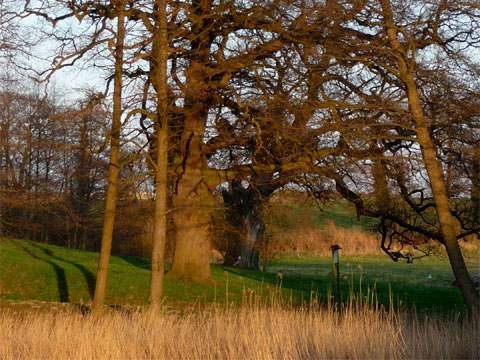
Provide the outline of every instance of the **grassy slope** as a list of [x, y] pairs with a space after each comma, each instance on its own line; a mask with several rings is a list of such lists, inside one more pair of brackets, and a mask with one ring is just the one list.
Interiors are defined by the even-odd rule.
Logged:
[[[0, 300], [30, 300], [88, 302], [94, 286], [94, 276], [98, 254], [26, 241], [14, 240], [0, 240]], [[348, 294], [351, 283], [357, 292], [362, 277], [363, 295], [366, 291], [366, 284], [372, 288], [376, 287], [380, 303], [387, 303], [390, 287], [395, 300], [409, 306], [414, 305], [419, 309], [436, 309], [441, 311], [460, 310], [464, 307], [459, 291], [451, 286], [452, 276], [446, 259], [433, 258], [416, 262], [414, 264], [394, 263], [385, 257], [361, 257], [351, 258], [343, 257], [342, 262], [342, 273], [346, 275], [342, 282], [344, 297]], [[224, 270], [221, 266], [213, 266], [214, 283], [208, 284], [195, 284], [166, 277], [165, 294], [167, 303], [224, 302], [227, 284], [229, 291], [229, 301], [240, 301], [244, 289], [249, 289], [266, 294], [278, 281], [276, 274], [282, 269], [284, 275], [282, 286], [286, 294], [292, 294], [294, 301], [308, 300], [312, 292], [324, 301], [331, 286], [330, 260], [327, 256], [318, 258], [280, 259], [271, 262], [266, 273], [235, 269]], [[107, 302], [113, 304], [144, 304], [148, 298], [149, 275], [149, 261], [141, 258], [113, 256], [111, 263]], [[478, 270], [479, 264], [471, 261], [471, 266]]]
[[378, 221], [376, 219], [363, 216], [359, 219], [357, 219], [354, 206], [349, 202], [342, 200], [333, 201], [325, 205], [321, 209], [315, 206], [311, 203], [300, 199], [296, 201], [291, 201], [280, 204], [274, 204], [266, 215], [270, 217], [271, 225], [283, 230], [289, 230], [311, 226], [318, 227], [322, 227], [326, 220], [333, 220], [339, 228], [360, 228], [366, 231], [372, 231]]
[[324, 211], [319, 214], [318, 219], [320, 225], [324, 223], [328, 218], [334, 220], [339, 227], [350, 228], [359, 227], [366, 231], [373, 231], [374, 227], [378, 222], [378, 220], [373, 218], [363, 216], [358, 219], [357, 218], [354, 206], [348, 202], [339, 200], [333, 204], [329, 204], [324, 210]]

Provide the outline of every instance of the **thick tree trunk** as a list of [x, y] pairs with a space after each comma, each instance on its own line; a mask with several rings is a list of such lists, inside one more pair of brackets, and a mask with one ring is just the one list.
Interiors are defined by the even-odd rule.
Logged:
[[203, 131], [199, 130], [190, 132], [184, 162], [184, 171], [179, 180], [175, 200], [175, 206], [174, 219], [176, 231], [176, 245], [172, 269], [172, 275], [179, 277], [199, 281], [209, 280], [211, 276], [210, 266], [211, 244], [211, 224], [214, 207], [214, 203], [203, 174], [206, 169], [206, 163], [201, 150], [202, 145]]
[[413, 64], [408, 65], [406, 54], [398, 39], [389, 0], [382, 0], [383, 13], [388, 37], [398, 63], [400, 79], [405, 83], [409, 104], [409, 109], [416, 126], [417, 138], [420, 145], [434, 200], [441, 230], [445, 246], [454, 275], [465, 300], [471, 311], [476, 315], [480, 314], [480, 297], [469, 274], [456, 237], [456, 227], [455, 220], [450, 210], [448, 194], [443, 172], [436, 153], [436, 148], [429, 131], [415, 80]]
[[115, 66], [114, 83], [113, 106], [111, 137], [111, 148], [110, 161], [108, 173], [108, 186], [107, 190], [100, 256], [97, 271], [96, 283], [92, 311], [99, 314], [103, 309], [108, 275], [108, 268], [111, 249], [116, 211], [116, 207], [118, 188], [118, 181], [120, 166], [119, 160], [120, 154], [120, 142], [122, 107], [122, 85], [123, 59], [125, 32], [124, 23], [124, 4], [123, 0], [118, 0], [115, 5], [118, 12], [117, 17], [117, 33], [115, 53]]
[[224, 264], [228, 266], [237, 266], [259, 270], [260, 254], [258, 250], [264, 231], [264, 225], [261, 210], [262, 205], [259, 195], [250, 187], [246, 189], [242, 185], [240, 181], [234, 180], [231, 184], [231, 188], [223, 193], [224, 202], [226, 210], [226, 219], [228, 223], [228, 229], [226, 233], [227, 249]]
[[241, 258], [242, 246], [243, 239], [245, 238], [245, 227], [243, 226], [246, 212], [248, 213], [248, 189], [243, 188], [241, 180], [234, 179], [229, 184], [229, 188], [222, 191], [222, 195], [224, 203], [224, 208], [225, 230], [223, 236], [226, 243], [226, 251], [224, 259], [224, 265], [229, 266], [237, 266]]
[[212, 102], [210, 71], [209, 66], [211, 62], [211, 45], [214, 39], [208, 29], [213, 25], [211, 14], [213, 0], [193, 0], [188, 17], [191, 22], [191, 32], [195, 35], [190, 44], [190, 62], [186, 72], [186, 83], [184, 105], [184, 125], [181, 137], [180, 151], [182, 159], [181, 171], [177, 174], [176, 193], [174, 201], [175, 206], [173, 214], [176, 232], [176, 246], [171, 273], [175, 276], [199, 281], [210, 280], [211, 232], [211, 224], [214, 208], [214, 202], [206, 181], [208, 168], [207, 161], [203, 153], [203, 142], [209, 107]]
[[227, 266], [234, 266], [240, 258], [241, 254], [241, 237], [243, 234], [242, 228], [243, 218], [242, 214], [237, 211], [236, 210], [233, 203], [226, 199], [229, 195], [224, 195], [224, 207], [225, 215], [224, 219], [225, 223], [225, 230], [223, 234], [223, 240], [226, 246], [224, 260], [223, 264]]
[[155, 185], [156, 191], [153, 230], [152, 245], [152, 260], [151, 275], [150, 298], [150, 306], [152, 311], [157, 312], [160, 310], [164, 278], [164, 266], [165, 248], [167, 240], [168, 172], [168, 149], [169, 145], [168, 120], [167, 75], [168, 45], [167, 22], [166, 15], [165, 0], [156, 0], [157, 20], [157, 24], [158, 28], [154, 35], [153, 46], [153, 82], [157, 95], [157, 124], [156, 128], [157, 144], [155, 178]]
[[244, 241], [241, 244], [241, 255], [239, 266], [251, 269], [258, 270], [260, 269], [260, 255], [258, 249], [259, 243], [263, 234], [264, 226], [261, 216], [255, 212], [251, 212], [246, 218], [244, 223], [245, 235]]

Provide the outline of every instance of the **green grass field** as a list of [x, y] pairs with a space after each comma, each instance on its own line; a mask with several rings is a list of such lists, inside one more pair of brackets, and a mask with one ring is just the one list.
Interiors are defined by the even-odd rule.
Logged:
[[[259, 272], [212, 265], [214, 282], [206, 284], [197, 284], [178, 280], [167, 276], [165, 286], [165, 302], [173, 306], [192, 304], [241, 302], [245, 295], [253, 293], [267, 299], [280, 285], [285, 299], [296, 304], [304, 303], [313, 298], [325, 303], [332, 292], [331, 260], [327, 257], [304, 257], [300, 258], [280, 258], [270, 261], [265, 272]], [[97, 254], [83, 251], [19, 240], [3, 239], [0, 243], [0, 300], [4, 302], [37, 300], [79, 303], [88, 303], [93, 293]], [[459, 290], [452, 286], [453, 276], [445, 258], [435, 257], [416, 261], [412, 264], [394, 263], [385, 256], [341, 257], [342, 299], [347, 300], [350, 293], [363, 298], [374, 291], [376, 301], [387, 305], [392, 297], [396, 305], [409, 308], [415, 307], [418, 311], [437, 311], [442, 312], [461, 311], [465, 308]], [[148, 298], [149, 276], [149, 260], [141, 258], [112, 256], [107, 300], [108, 304], [125, 304], [140, 305], [145, 304]], [[470, 256], [467, 260], [472, 272], [478, 272], [480, 265], [476, 256]], [[277, 274], [283, 272], [281, 284]]]
[[[352, 292], [357, 298], [361, 296], [364, 300], [368, 293], [374, 292], [376, 301], [387, 306], [393, 300], [395, 305], [408, 308], [415, 308], [420, 311], [435, 311], [444, 312], [465, 310], [460, 291], [452, 285], [454, 278], [446, 257], [434, 257], [417, 260], [411, 264], [404, 262], [393, 262], [384, 255], [374, 256], [342, 257], [341, 262], [341, 270], [342, 298], [347, 299]], [[319, 293], [322, 299], [331, 287], [331, 260], [327, 257], [319, 258], [281, 259], [270, 263], [270, 272], [281, 270], [288, 275], [285, 279], [283, 287], [300, 289], [305, 293], [311, 289]], [[473, 272], [478, 272], [480, 264], [474, 257], [468, 257], [469, 268]]]
[[[41, 244], [29, 241], [13, 240], [9, 239], [0, 241], [0, 254], [1, 290], [0, 299], [7, 300], [34, 300], [85, 303], [90, 301], [95, 287], [95, 276], [98, 253], [69, 249], [57, 246]], [[166, 302], [175, 303], [187, 303], [221, 301], [227, 298], [226, 294], [227, 282], [232, 301], [240, 301], [243, 289], [253, 288], [258, 292], [261, 285], [258, 281], [245, 278], [226, 272], [220, 267], [213, 267], [214, 282], [207, 284], [198, 284], [166, 278], [165, 291]], [[124, 256], [112, 256], [110, 264], [107, 302], [111, 304], [129, 304], [140, 305], [146, 303], [148, 298], [150, 266], [149, 260], [143, 258]]]

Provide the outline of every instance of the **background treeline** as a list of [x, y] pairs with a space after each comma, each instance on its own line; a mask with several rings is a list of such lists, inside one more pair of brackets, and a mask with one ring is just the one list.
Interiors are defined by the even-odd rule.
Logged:
[[[69, 105], [61, 96], [43, 96], [35, 87], [21, 86], [17, 84], [14, 88], [0, 92], [0, 160], [1, 232], [3, 236], [22, 238], [71, 247], [99, 251], [106, 183], [105, 179], [108, 162], [108, 125], [111, 114], [103, 96], [91, 93]], [[140, 246], [131, 243], [138, 239], [142, 240], [151, 214], [151, 201], [139, 197], [139, 184], [143, 182], [141, 163], [134, 161], [138, 156], [126, 146], [122, 157], [128, 162], [121, 172], [121, 186], [115, 246], [114, 252], [148, 255], [149, 243], [143, 251]]]

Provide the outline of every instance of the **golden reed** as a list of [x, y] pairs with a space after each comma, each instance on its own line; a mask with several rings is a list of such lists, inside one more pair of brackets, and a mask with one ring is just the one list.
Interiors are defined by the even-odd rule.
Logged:
[[112, 311], [96, 317], [71, 310], [57, 311], [25, 311], [4, 310], [0, 317], [0, 359], [8, 360], [19, 359], [235, 359], [243, 360], [294, 359], [454, 359], [476, 359], [480, 356], [478, 323], [456, 319], [442, 319], [438, 317], [419, 317], [362, 305], [344, 307], [340, 312], [331, 308], [318, 308], [286, 309], [280, 306], [246, 306], [229, 309], [214, 307], [180, 313], [176, 312], [153, 316], [141, 311], [126, 312]]

